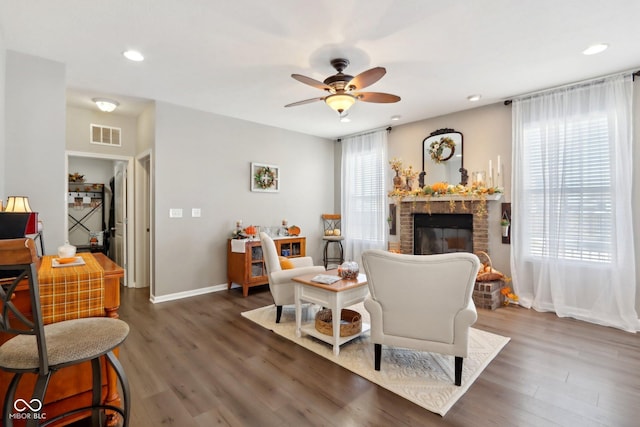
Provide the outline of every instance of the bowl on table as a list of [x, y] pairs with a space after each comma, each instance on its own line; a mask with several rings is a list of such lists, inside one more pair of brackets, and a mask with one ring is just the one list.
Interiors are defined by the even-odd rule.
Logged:
[[63, 245], [58, 247], [58, 262], [63, 263], [67, 262], [71, 262], [75, 259], [76, 253], [76, 247], [67, 243]]

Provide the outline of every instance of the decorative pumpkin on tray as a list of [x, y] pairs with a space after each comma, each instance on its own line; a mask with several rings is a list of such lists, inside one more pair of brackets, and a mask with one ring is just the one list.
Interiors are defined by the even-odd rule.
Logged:
[[255, 226], [251, 225], [247, 227], [246, 227], [244, 231], [245, 231], [245, 234], [249, 236], [255, 236], [257, 233], [257, 229]]
[[291, 236], [297, 236], [299, 235], [301, 231], [300, 227], [293, 225], [288, 228], [288, 234]]

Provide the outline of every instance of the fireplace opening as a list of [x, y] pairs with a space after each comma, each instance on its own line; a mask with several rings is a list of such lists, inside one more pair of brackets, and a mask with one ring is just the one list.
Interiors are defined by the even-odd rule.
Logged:
[[414, 214], [414, 254], [419, 255], [425, 255], [455, 252], [473, 252], [473, 214]]

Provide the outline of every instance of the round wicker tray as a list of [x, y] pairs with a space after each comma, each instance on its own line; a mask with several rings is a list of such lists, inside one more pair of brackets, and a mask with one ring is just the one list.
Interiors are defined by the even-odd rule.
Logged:
[[[347, 309], [341, 309], [340, 336], [345, 337], [360, 333], [362, 329], [362, 319], [360, 314], [355, 311]], [[316, 314], [315, 323], [315, 328], [323, 334], [333, 336], [332, 313], [330, 309], [323, 309]]]

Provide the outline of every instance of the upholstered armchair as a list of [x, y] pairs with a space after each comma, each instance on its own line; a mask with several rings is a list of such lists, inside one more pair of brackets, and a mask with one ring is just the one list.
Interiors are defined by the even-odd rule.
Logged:
[[455, 384], [459, 386], [461, 382], [463, 360], [468, 354], [469, 327], [477, 321], [477, 313], [472, 298], [473, 289], [480, 262], [476, 255], [462, 252], [432, 255], [408, 255], [392, 253], [380, 250], [367, 250], [362, 255], [363, 267], [367, 277], [370, 294], [365, 300], [364, 304], [371, 317], [371, 338], [374, 345], [375, 370], [380, 370], [382, 345], [407, 348], [455, 356]]
[[276, 307], [276, 323], [280, 322], [282, 311], [282, 306], [287, 305], [294, 304], [294, 295], [295, 283], [291, 278], [310, 273], [321, 273], [325, 271], [324, 267], [320, 266], [314, 266], [313, 261], [311, 257], [296, 257], [287, 259], [287, 264], [290, 264], [287, 269], [282, 268], [279, 255], [274, 242], [266, 233], [260, 232], [260, 238], [269, 284], [269, 288], [274, 300]]

